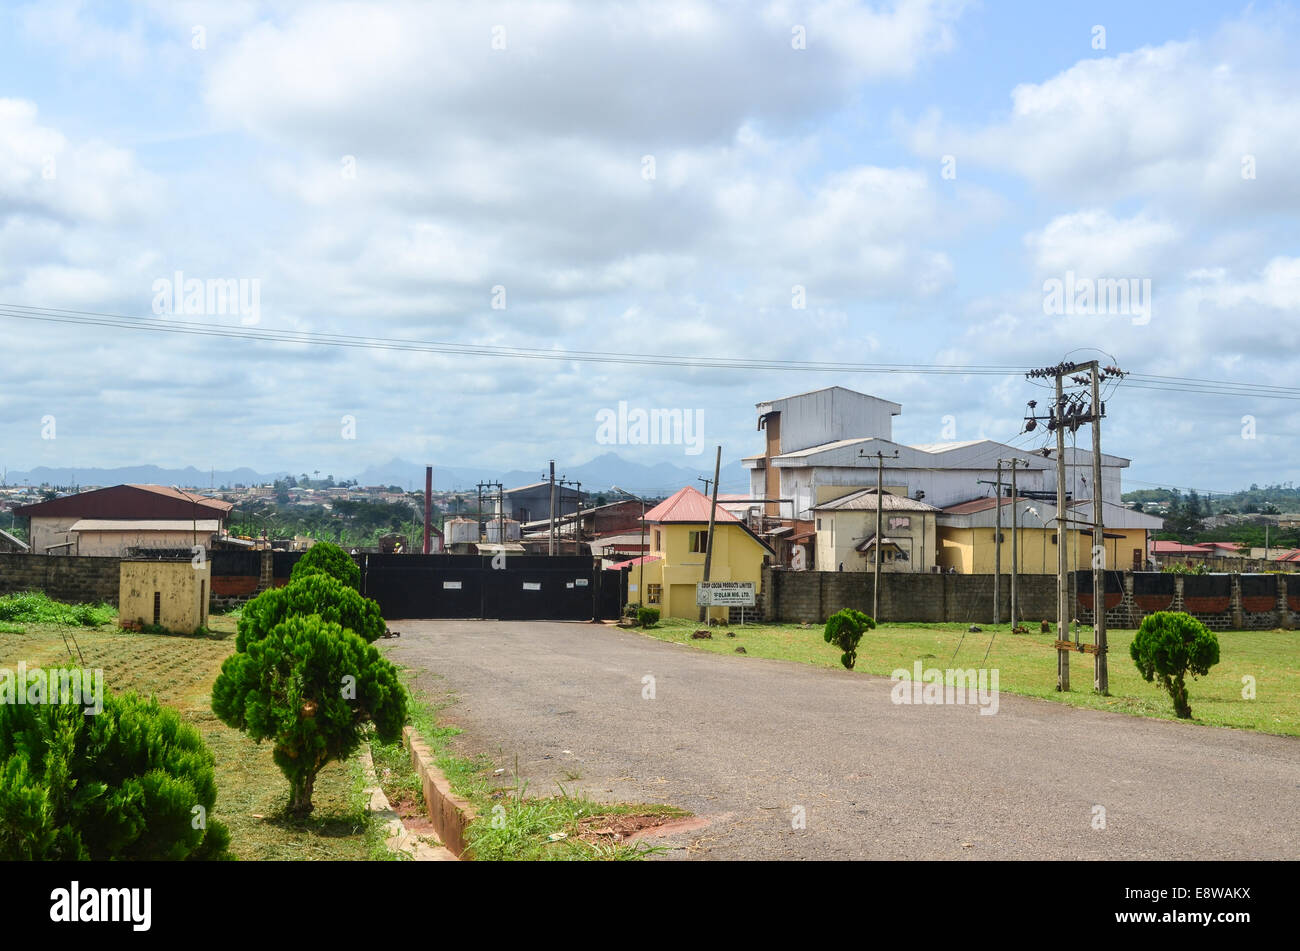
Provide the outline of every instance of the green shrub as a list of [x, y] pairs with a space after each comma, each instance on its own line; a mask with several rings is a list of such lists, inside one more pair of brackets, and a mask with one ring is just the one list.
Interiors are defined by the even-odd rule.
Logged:
[[362, 742], [367, 723], [373, 723], [380, 741], [397, 742], [406, 719], [408, 701], [394, 666], [357, 635], [315, 615], [290, 617], [225, 661], [212, 690], [212, 710], [225, 723], [246, 733], [256, 741], [271, 740], [274, 760], [291, 784], [289, 812], [300, 815], [311, 812], [315, 775], [330, 761], [348, 758]]
[[333, 577], [359, 592], [361, 577], [360, 568], [346, 551], [336, 545], [326, 542], [318, 542], [305, 552], [294, 565], [291, 574], [291, 580], [295, 580], [314, 572], [320, 572]]
[[1171, 695], [1177, 717], [1187, 719], [1192, 716], [1185, 679], [1186, 675], [1205, 676], [1211, 667], [1219, 662], [1220, 652], [1217, 636], [1195, 618], [1183, 612], [1156, 612], [1144, 618], [1130, 645], [1130, 654], [1143, 678], [1149, 683], [1158, 677], [1160, 685]]
[[624, 606], [623, 616], [632, 619], [636, 618], [641, 607], [640, 602], [630, 602]]
[[874, 620], [862, 612], [852, 609], [842, 609], [829, 617], [824, 629], [824, 641], [834, 645], [842, 651], [841, 662], [846, 669], [852, 670], [855, 666], [858, 646], [865, 632], [876, 627]]
[[111, 621], [116, 613], [111, 605], [103, 604], [67, 604], [50, 599], [44, 592], [30, 591], [0, 596], [0, 621], [36, 623], [58, 623], [97, 626]]
[[353, 588], [320, 571], [310, 571], [282, 587], [269, 589], [246, 603], [237, 624], [236, 651], [246, 651], [249, 644], [263, 637], [276, 626], [291, 616], [316, 614], [324, 621], [336, 623], [358, 635], [369, 644], [386, 633], [386, 625], [377, 602], [363, 597]]
[[658, 608], [638, 608], [637, 615], [637, 621], [639, 626], [646, 628], [654, 627], [660, 619], [661, 613]]
[[210, 817], [216, 798], [212, 756], [194, 726], [184, 723], [175, 711], [131, 693], [105, 696], [101, 713], [86, 715], [82, 704], [0, 704], [0, 860], [162, 860], [227, 858], [229, 835], [224, 825]]

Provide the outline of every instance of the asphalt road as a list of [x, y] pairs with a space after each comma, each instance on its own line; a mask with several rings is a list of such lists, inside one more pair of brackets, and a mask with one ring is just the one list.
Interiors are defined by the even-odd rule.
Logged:
[[673, 803], [707, 820], [707, 827], [665, 839], [676, 858], [775, 859], [1300, 859], [1300, 740], [1097, 712], [1002, 693], [995, 715], [980, 715], [978, 705], [896, 705], [888, 679], [743, 656], [716, 655], [587, 622], [391, 621], [401, 640], [382, 643], [393, 660], [420, 670], [419, 687], [455, 699], [442, 715], [465, 730], [459, 748], [488, 754], [512, 781], [516, 761], [531, 794], [554, 793], [558, 782], [601, 800]]

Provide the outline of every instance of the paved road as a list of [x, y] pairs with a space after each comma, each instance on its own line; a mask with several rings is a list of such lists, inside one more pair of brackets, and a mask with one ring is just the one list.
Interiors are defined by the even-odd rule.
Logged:
[[[888, 679], [743, 656], [715, 655], [604, 626], [576, 622], [390, 621], [403, 637], [385, 647], [394, 660], [426, 672], [416, 681], [422, 688], [456, 697], [444, 716], [465, 729], [462, 750], [487, 753], [512, 776], [515, 762], [534, 795], [576, 786], [595, 799], [673, 803], [709, 820], [708, 827], [672, 838], [674, 857], [749, 859], [787, 858], [1118, 859], [1300, 858], [1300, 740], [1097, 712], [1002, 694], [996, 715], [980, 715], [977, 705], [895, 705]], [[1105, 808], [1105, 829], [1093, 828], [1096, 806]], [[802, 807], [806, 828], [795, 829], [796, 807]], [[653, 677], [653, 699], [647, 699], [646, 676]]]

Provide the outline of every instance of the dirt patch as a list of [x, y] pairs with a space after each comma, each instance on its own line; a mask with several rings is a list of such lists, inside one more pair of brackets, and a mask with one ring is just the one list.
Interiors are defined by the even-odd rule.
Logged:
[[434, 824], [429, 819], [425, 811], [421, 797], [413, 797], [408, 794], [404, 794], [399, 798], [390, 798], [390, 806], [396, 813], [407, 830], [418, 835], [435, 835]]
[[608, 814], [587, 817], [580, 821], [581, 832], [576, 837], [588, 842], [629, 842], [649, 838], [661, 838], [669, 835], [701, 829], [708, 825], [708, 820], [698, 817], [682, 817], [660, 814]]

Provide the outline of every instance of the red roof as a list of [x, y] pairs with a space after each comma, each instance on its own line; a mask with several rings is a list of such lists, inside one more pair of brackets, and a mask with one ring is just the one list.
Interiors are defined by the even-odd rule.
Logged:
[[192, 518], [196, 509], [208, 517], [226, 518], [232, 507], [232, 503], [195, 494], [180, 493], [173, 489], [156, 485], [124, 484], [85, 492], [19, 507], [14, 510], [19, 516], [136, 519]]
[[1288, 552], [1284, 555], [1279, 556], [1274, 560], [1285, 562], [1300, 562], [1300, 549], [1296, 549]]
[[1202, 555], [1213, 554], [1212, 550], [1201, 544], [1194, 544], [1190, 545], [1170, 540], [1152, 540], [1151, 545], [1151, 553], [1156, 554], [1197, 554]]
[[[687, 486], [645, 513], [645, 521], [657, 523], [708, 523], [710, 518], [711, 500], [693, 487]], [[728, 511], [720, 506], [716, 508], [715, 523], [743, 523]]]
[[648, 555], [616, 563], [609, 566], [609, 570], [616, 570], [641, 564], [653, 562], [661, 560], [661, 556], [655, 555]]

